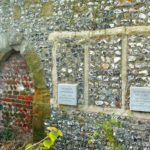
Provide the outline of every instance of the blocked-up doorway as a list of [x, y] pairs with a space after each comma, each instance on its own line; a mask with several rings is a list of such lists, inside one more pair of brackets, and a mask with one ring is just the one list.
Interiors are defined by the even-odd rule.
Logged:
[[3, 124], [8, 127], [20, 127], [25, 131], [30, 131], [32, 126], [32, 103], [34, 92], [34, 88], [30, 73], [29, 73], [26, 62], [19, 52], [14, 52], [6, 59], [1, 68], [1, 76], [0, 80], [1, 86], [0, 85], [1, 95], [1, 102], [3, 107], [2, 110], [2, 116]]
[[45, 80], [45, 76], [42, 63], [40, 58], [38, 54], [28, 41], [26, 41], [22, 34], [14, 32], [10, 33], [0, 34], [0, 86], [0, 102], [2, 102], [3, 110], [2, 109], [3, 114], [2, 117], [4, 125], [12, 127], [19, 127], [26, 131], [31, 131], [32, 126], [33, 141], [37, 141], [41, 140], [44, 136], [44, 121], [50, 114], [50, 92], [46, 84]]

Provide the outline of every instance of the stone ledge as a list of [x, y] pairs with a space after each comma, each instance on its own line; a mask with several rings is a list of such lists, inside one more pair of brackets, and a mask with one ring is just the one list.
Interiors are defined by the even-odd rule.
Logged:
[[80, 106], [80, 110], [82, 111], [93, 112], [100, 112], [108, 114], [122, 115], [123, 116], [133, 117], [141, 119], [146, 119], [150, 120], [150, 113], [140, 112], [136, 112], [129, 110], [120, 109], [114, 108], [101, 108], [96, 106], [92, 106], [86, 107]]
[[95, 113], [103, 113], [111, 115], [113, 114], [116, 115], [131, 117], [138, 118], [136, 119], [150, 120], [150, 113], [141, 112], [137, 112], [129, 110], [120, 109], [116, 108], [104, 108], [96, 106], [93, 105], [89, 106], [78, 105], [77, 107], [73, 106], [59, 105], [58, 104], [56, 105], [57, 104], [53, 105], [53, 108], [59, 108], [68, 112], [69, 113], [71, 113], [73, 111], [78, 111], [78, 110], [82, 112]]
[[53, 32], [50, 34], [49, 35], [48, 39], [50, 40], [48, 41], [56, 42], [61, 39], [68, 38], [82, 38], [86, 40], [87, 39], [92, 37], [101, 36], [106, 36], [119, 35], [123, 35], [140, 34], [150, 33], [150, 26], [137, 26], [127, 27], [121, 26], [123, 27], [118, 27], [110, 29], [105, 29], [93, 31], [89, 31], [73, 32], [66, 32], [68, 31], [60, 32]]

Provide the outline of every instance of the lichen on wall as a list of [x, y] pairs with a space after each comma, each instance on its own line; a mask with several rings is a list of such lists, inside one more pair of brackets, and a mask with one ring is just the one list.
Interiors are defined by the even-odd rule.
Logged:
[[31, 6], [29, 5], [35, 5], [40, 3], [40, 0], [25, 0], [24, 2], [24, 6], [28, 8], [29, 7]]
[[39, 88], [40, 89], [45, 88], [45, 85], [44, 74], [42, 66], [38, 56], [34, 50], [30, 50], [26, 52], [25, 58], [27, 62], [30, 72], [32, 72], [33, 76], [34, 84], [35, 84], [35, 88]]
[[16, 6], [18, 5], [14, 6], [13, 15], [14, 19], [20, 19], [21, 17], [21, 10], [20, 6]]
[[48, 3], [43, 3], [40, 15], [43, 16], [52, 16], [53, 12], [53, 7], [54, 7], [52, 2], [46, 2]]

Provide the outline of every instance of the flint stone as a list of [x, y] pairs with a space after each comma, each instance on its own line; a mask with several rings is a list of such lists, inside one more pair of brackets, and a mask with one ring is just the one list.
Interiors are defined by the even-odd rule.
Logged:
[[122, 10], [118, 9], [117, 9], [113, 11], [115, 12], [114, 13], [118, 14], [122, 13]]
[[146, 19], [146, 15], [142, 13], [140, 13], [139, 16], [139, 18], [144, 19]]
[[133, 69], [134, 67], [134, 65], [133, 64], [129, 64], [129, 68]]
[[114, 59], [114, 63], [116, 63], [120, 61], [122, 59], [119, 57], [115, 57]]
[[102, 64], [102, 68], [105, 70], [106, 70], [111, 66], [108, 64]]
[[117, 55], [121, 55], [121, 52], [120, 51], [116, 51], [115, 54]]
[[139, 74], [149, 75], [147, 74], [149, 74], [147, 70], [142, 70], [144, 71], [140, 71]]
[[102, 80], [102, 76], [98, 76], [97, 79]]
[[141, 43], [137, 43], [138, 48], [139, 47], [143, 47], [143, 44]]
[[142, 68], [148, 66], [144, 63], [135, 63], [135, 67], [138, 68]]
[[66, 72], [66, 68], [62, 68], [61, 70], [62, 72]]
[[68, 69], [68, 73], [72, 73], [72, 69]]
[[95, 104], [98, 106], [100, 106], [104, 104], [104, 102], [102, 101], [95, 101]]
[[134, 56], [129, 56], [128, 59], [130, 61], [135, 61], [136, 59], [136, 57]]
[[112, 77], [112, 81], [116, 81], [119, 80], [119, 77]]
[[110, 106], [111, 104], [111, 107], [115, 107], [115, 106], [114, 102], [111, 102]]
[[136, 46], [135, 43], [129, 43], [130, 47], [133, 48]]

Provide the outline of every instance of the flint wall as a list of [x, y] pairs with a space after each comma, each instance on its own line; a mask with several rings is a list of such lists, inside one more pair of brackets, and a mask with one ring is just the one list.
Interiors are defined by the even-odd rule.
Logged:
[[[35, 0], [31, 1], [27, 0], [23, 1], [19, 0], [3, 1], [0, 1], [0, 31], [1, 35], [16, 32], [22, 35], [26, 41], [29, 41], [41, 59], [45, 73], [45, 82], [51, 93], [54, 103], [57, 103], [57, 83], [67, 82], [68, 83], [79, 83], [79, 92], [78, 96], [79, 108], [87, 107], [88, 105], [89, 110], [95, 111], [100, 108], [108, 110], [108, 108], [112, 108], [124, 110], [129, 107], [129, 87], [132, 85], [145, 86], [149, 86], [149, 55], [150, 49], [148, 39], [149, 41], [149, 28], [150, 22], [149, 18], [150, 14], [150, 2], [145, 0], [136, 0], [131, 3], [129, 2], [121, 3], [116, 0], [108, 0], [96, 1], [94, 2], [89, 0], [81, 1], [76, 1], [62, 0], [58, 1], [54, 0]], [[7, 43], [7, 36], [1, 36], [1, 47]], [[78, 36], [78, 34], [83, 36], [76, 37], [64, 36], [73, 32]], [[56, 32], [59, 33], [59, 37], [54, 39]], [[56, 41], [48, 40], [48, 36]], [[94, 107], [98, 105], [98, 108]]]

